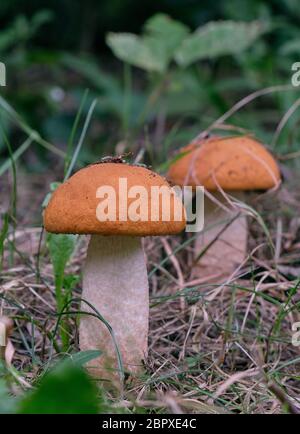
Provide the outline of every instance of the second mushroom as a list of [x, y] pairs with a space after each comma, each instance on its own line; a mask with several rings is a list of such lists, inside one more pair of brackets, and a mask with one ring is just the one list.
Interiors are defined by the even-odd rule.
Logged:
[[280, 182], [280, 171], [274, 158], [264, 146], [249, 136], [240, 136], [238, 137], [215, 137], [192, 143], [186, 147], [182, 148], [176, 161], [170, 168], [168, 178], [171, 182], [177, 185], [203, 186], [205, 190], [204, 208], [205, 212], [205, 226], [203, 232], [197, 236], [195, 244], [195, 256], [196, 264], [192, 273], [194, 277], [209, 281], [221, 282], [223, 278], [227, 279], [242, 263], [245, 259], [247, 246], [248, 232], [247, 218], [245, 212], [241, 212], [241, 206], [245, 199], [244, 195], [247, 190], [266, 190], [276, 187]]

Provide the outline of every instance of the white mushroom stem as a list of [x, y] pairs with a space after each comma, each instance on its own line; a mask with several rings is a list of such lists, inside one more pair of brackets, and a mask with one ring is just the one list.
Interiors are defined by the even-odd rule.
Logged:
[[[212, 193], [217, 202], [213, 202], [209, 197], [205, 197], [204, 208], [204, 229], [197, 237], [195, 243], [195, 259], [204, 249], [208, 248], [200, 258], [193, 270], [193, 278], [200, 278], [211, 282], [222, 283], [234, 273], [246, 258], [248, 229], [246, 216], [237, 208], [233, 209], [221, 193]], [[240, 201], [244, 201], [243, 192], [226, 192]], [[227, 212], [225, 208], [230, 209]]]
[[[125, 372], [135, 373], [141, 370], [142, 361], [147, 355], [148, 324], [149, 312], [149, 299], [148, 282], [145, 256], [142, 245], [141, 237], [119, 236], [106, 236], [92, 235], [90, 242], [83, 277], [83, 289], [82, 298], [92, 304], [100, 314], [111, 326], [122, 358]], [[82, 315], [79, 334], [81, 351], [97, 349], [103, 351], [102, 356], [91, 361], [88, 367], [92, 375], [98, 378], [114, 380], [119, 378], [116, 348], [107, 327], [100, 320], [89, 315]], [[82, 311], [94, 312], [82, 301]]]

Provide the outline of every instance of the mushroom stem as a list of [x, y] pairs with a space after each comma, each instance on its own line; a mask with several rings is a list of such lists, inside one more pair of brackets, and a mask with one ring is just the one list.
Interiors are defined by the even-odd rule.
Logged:
[[[204, 254], [200, 258], [193, 270], [193, 277], [206, 279], [209, 281], [219, 283], [224, 279], [228, 279], [231, 275], [245, 259], [247, 248], [247, 237], [248, 233], [247, 220], [246, 216], [242, 214], [238, 215], [239, 211], [228, 212], [215, 203], [210, 198], [205, 197], [204, 207], [205, 216], [204, 225], [204, 231], [197, 236], [195, 243], [195, 258], [208, 247]], [[216, 200], [229, 209], [230, 205], [220, 192], [213, 193]], [[244, 202], [244, 197], [242, 192], [226, 192], [240, 200]]]
[[[146, 264], [141, 238], [128, 236], [108, 236], [92, 235], [90, 242], [83, 277], [83, 289], [82, 298], [92, 304], [103, 317], [111, 325], [119, 349], [121, 354], [125, 372], [136, 373], [141, 370], [142, 361], [147, 355], [148, 322], [149, 312], [149, 296]], [[98, 319], [89, 315], [84, 315], [81, 319], [79, 335], [81, 351], [96, 349], [104, 353], [98, 358], [91, 361], [88, 366], [92, 375], [102, 379], [118, 380], [117, 352], [112, 338], [107, 327]], [[91, 308], [82, 302], [82, 311], [93, 312]]]

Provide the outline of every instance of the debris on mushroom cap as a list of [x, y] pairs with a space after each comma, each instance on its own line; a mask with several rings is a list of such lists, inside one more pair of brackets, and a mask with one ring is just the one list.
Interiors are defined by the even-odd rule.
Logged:
[[199, 144], [193, 143], [180, 150], [182, 154], [170, 168], [168, 174], [168, 180], [177, 185], [189, 185], [193, 186], [200, 185], [204, 186], [207, 190], [218, 190], [218, 186], [225, 190], [266, 190], [275, 187], [281, 180], [279, 168], [274, 158], [264, 146], [250, 137], [246, 136], [239, 136], [241, 137], [211, 138], [203, 141]]
[[[170, 194], [170, 218], [167, 220], [163, 218], [161, 206], [157, 203], [151, 204], [151, 187], [167, 187], [167, 191], [171, 192], [171, 188], [167, 181], [159, 175], [145, 167], [107, 162], [103, 164], [99, 163], [80, 170], [63, 184], [59, 186], [52, 196], [50, 201], [44, 213], [44, 225], [47, 232], [60, 233], [94, 234], [109, 235], [125, 235], [140, 236], [173, 234], [181, 232], [184, 228], [186, 223], [183, 205], [180, 199], [174, 194]], [[134, 221], [127, 217], [126, 221], [119, 219], [119, 178], [126, 178], [128, 191], [133, 186], [141, 186], [146, 189], [148, 198], [148, 218], [144, 220]], [[103, 186], [111, 186], [116, 193], [116, 221], [98, 221], [96, 214], [96, 210], [99, 200], [96, 196], [97, 189]], [[152, 205], [159, 206], [158, 222], [151, 219], [150, 211]], [[135, 199], [128, 198], [127, 215], [129, 206]], [[181, 220], [176, 219], [177, 215], [181, 215]]]

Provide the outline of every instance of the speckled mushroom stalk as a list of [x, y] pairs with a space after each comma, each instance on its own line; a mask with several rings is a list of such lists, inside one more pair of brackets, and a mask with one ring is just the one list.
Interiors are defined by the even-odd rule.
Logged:
[[244, 192], [228, 191], [224, 194], [216, 191], [205, 196], [204, 201], [204, 214], [205, 228], [197, 237], [194, 244], [195, 260], [197, 260], [197, 255], [201, 256], [196, 263], [192, 273], [192, 278], [203, 278], [210, 281], [221, 281], [229, 277], [232, 272], [245, 260], [247, 248], [248, 232], [248, 224], [246, 215], [237, 207], [233, 207], [228, 201], [232, 203], [236, 200], [244, 203], [245, 197]]
[[181, 150], [183, 156], [176, 161], [171, 167], [168, 174], [168, 179], [174, 184], [179, 185], [204, 186], [206, 194], [204, 205], [204, 229], [197, 237], [194, 245], [195, 259], [203, 253], [196, 263], [192, 273], [192, 277], [212, 281], [220, 282], [229, 278], [232, 274], [245, 261], [248, 233], [247, 216], [237, 202], [245, 202], [245, 192], [249, 190], [265, 190], [275, 187], [280, 181], [280, 173], [276, 162], [271, 154], [258, 142], [248, 136], [223, 138], [215, 137], [196, 143], [195, 142]]
[[[158, 219], [152, 221], [150, 211], [144, 220], [133, 221], [129, 216], [129, 209], [135, 199], [131, 197], [124, 203], [119, 192], [119, 179], [126, 179], [128, 191], [133, 187], [140, 186], [144, 187], [148, 194], [140, 203], [147, 206], [148, 210], [159, 208], [159, 202], [152, 203], [151, 188], [165, 186], [169, 192], [171, 187], [162, 177], [144, 167], [108, 162], [89, 166], [77, 172], [55, 191], [44, 213], [44, 224], [47, 231], [57, 233], [91, 234], [85, 266], [83, 272], [83, 287], [82, 298], [90, 303], [111, 327], [122, 358], [123, 364], [126, 372], [133, 374], [140, 370], [148, 352], [148, 336], [149, 296], [145, 253], [142, 246], [142, 236], [176, 234], [184, 229], [185, 225], [183, 206], [177, 197], [171, 195], [169, 221], [163, 221], [162, 212], [158, 213]], [[89, 315], [83, 315], [80, 322], [79, 339], [81, 350], [100, 349], [104, 354], [89, 363], [89, 371], [97, 378], [112, 380], [116, 382], [118, 378], [118, 368], [116, 348], [108, 328], [101, 320]], [[99, 203], [98, 188], [107, 185], [116, 192], [116, 216], [114, 220], [98, 221], [97, 210]], [[82, 302], [82, 310], [96, 314], [93, 309]], [[182, 215], [180, 222], [176, 220], [175, 215]]]
[[[113, 330], [123, 360], [125, 371], [132, 373], [136, 373], [141, 370], [141, 361], [146, 359], [148, 352], [149, 293], [147, 271], [145, 257], [140, 237], [120, 236], [109, 236], [91, 235], [83, 277], [83, 289], [82, 298], [92, 304], [109, 323]], [[83, 316], [80, 323], [80, 350], [100, 349], [106, 353], [103, 362], [108, 373], [104, 373], [100, 364], [101, 358], [90, 364], [90, 371], [96, 376], [102, 377], [119, 369], [116, 362], [116, 349], [108, 329], [100, 324], [98, 319], [87, 316]], [[90, 308], [83, 303], [81, 309], [90, 311]]]

